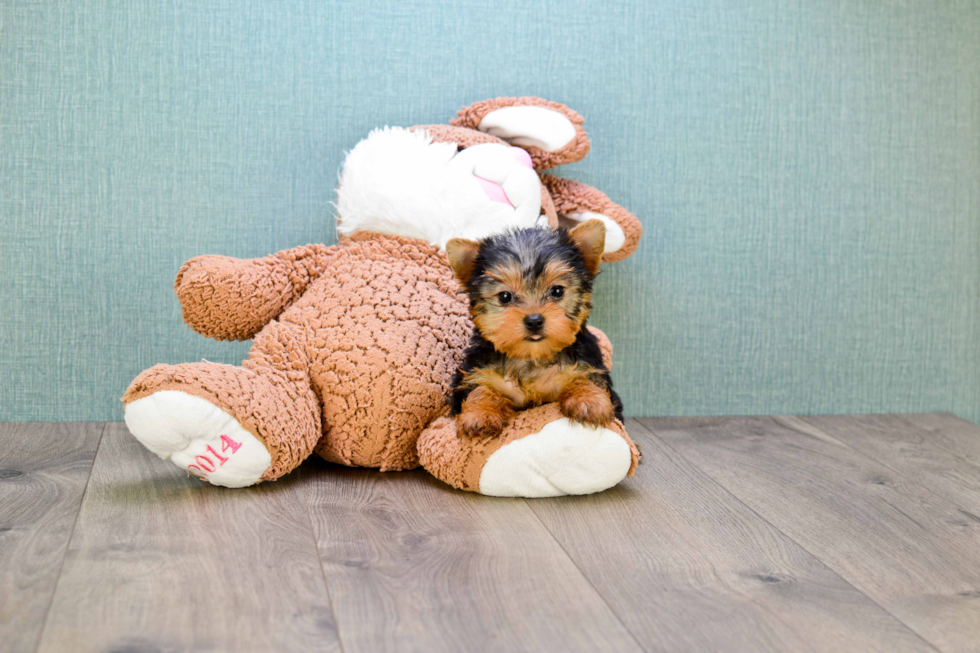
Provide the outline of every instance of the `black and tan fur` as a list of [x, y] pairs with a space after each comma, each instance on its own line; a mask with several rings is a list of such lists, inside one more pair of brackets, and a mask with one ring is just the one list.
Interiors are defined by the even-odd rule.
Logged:
[[569, 231], [539, 228], [513, 231], [477, 242], [454, 238], [446, 246], [453, 270], [469, 294], [475, 330], [464, 361], [453, 379], [451, 414], [456, 416], [459, 429], [469, 435], [491, 436], [499, 434], [517, 410], [557, 401], [563, 414], [575, 421], [594, 426], [604, 425], [615, 417], [622, 420], [622, 406], [603, 361], [597, 339], [584, 327], [591, 307], [591, 294], [605, 240], [605, 227], [600, 220], [590, 220]]

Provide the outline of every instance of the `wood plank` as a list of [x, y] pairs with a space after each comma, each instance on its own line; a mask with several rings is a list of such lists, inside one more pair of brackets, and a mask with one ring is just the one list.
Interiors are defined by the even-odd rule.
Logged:
[[971, 463], [980, 466], [980, 426], [974, 424], [948, 413], [932, 413], [928, 414], [905, 414], [898, 416], [902, 419], [929, 432], [933, 444], [961, 457]]
[[769, 418], [645, 419], [644, 424], [697, 467], [932, 644], [945, 651], [976, 651], [980, 642], [980, 523], [964, 518], [956, 506], [852, 448], [816, 433], [796, 431]]
[[421, 471], [388, 474], [321, 464], [308, 473], [307, 490], [323, 566], [334, 605], [345, 653], [376, 651], [640, 651], [639, 646], [522, 500], [485, 497], [451, 489]]
[[106, 428], [40, 644], [39, 651], [121, 650], [340, 651], [335, 628], [299, 481], [294, 477], [250, 488], [233, 490], [210, 486], [186, 477], [142, 447], [119, 422]]
[[632, 633], [650, 651], [831, 651], [935, 651], [929, 644], [698, 470], [632, 419], [626, 426], [646, 456], [635, 477], [602, 494], [529, 503], [533, 510]]
[[103, 429], [104, 423], [56, 423], [0, 424], [0, 568], [0, 649], [12, 652], [35, 650], [52, 597]]
[[775, 418], [777, 422], [802, 431], [815, 428], [876, 460], [903, 475], [911, 481], [949, 500], [959, 508], [963, 518], [980, 522], [980, 467], [939, 446], [934, 440], [933, 434], [895, 415], [795, 417]]

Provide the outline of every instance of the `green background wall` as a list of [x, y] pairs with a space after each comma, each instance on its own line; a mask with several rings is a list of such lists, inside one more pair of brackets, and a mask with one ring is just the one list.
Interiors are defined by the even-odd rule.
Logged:
[[101, 420], [122, 418], [119, 397], [134, 374], [156, 362], [240, 361], [249, 344], [209, 342], [183, 326], [171, 285], [181, 261], [203, 252], [251, 257], [309, 242], [334, 242], [331, 201], [342, 154], [373, 127], [447, 121], [464, 104], [499, 95], [533, 94], [567, 103], [585, 116], [594, 145], [590, 158], [558, 172], [594, 184], [641, 216], [647, 231], [640, 252], [602, 275], [593, 320], [617, 345], [614, 375], [631, 415], [659, 415], [948, 411], [978, 422], [980, 414], [980, 3], [684, 0], [645, 2], [530, 0], [523, 2], [317, 1], [5, 0], [0, 9], [0, 420]]

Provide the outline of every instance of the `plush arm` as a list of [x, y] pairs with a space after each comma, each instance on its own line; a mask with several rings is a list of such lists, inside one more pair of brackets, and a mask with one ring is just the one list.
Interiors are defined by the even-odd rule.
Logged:
[[181, 303], [184, 321], [198, 333], [219, 340], [247, 340], [299, 298], [310, 283], [319, 277], [325, 270], [340, 246], [306, 245], [260, 258], [246, 259], [210, 255], [195, 257], [184, 264], [177, 275], [174, 288]]

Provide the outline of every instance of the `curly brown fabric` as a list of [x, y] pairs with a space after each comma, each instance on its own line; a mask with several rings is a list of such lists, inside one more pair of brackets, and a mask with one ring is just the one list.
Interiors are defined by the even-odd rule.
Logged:
[[[505, 445], [537, 432], [549, 423], [562, 417], [557, 404], [553, 403], [519, 412], [501, 436], [492, 438], [462, 436], [457, 433], [455, 420], [445, 416], [439, 418], [419, 436], [418, 447], [421, 463], [426, 470], [441, 480], [455, 488], [472, 492], [480, 492], [479, 483], [484, 465], [492, 454]], [[639, 450], [626, 433], [622, 423], [616, 420], [606, 427], [621, 435], [629, 444], [632, 460], [628, 475], [632, 477], [640, 458]]]
[[317, 279], [327, 267], [338, 248], [321, 245], [306, 245], [256, 259], [240, 259], [224, 256], [209, 255], [192, 258], [183, 265], [177, 275], [174, 286], [182, 307], [184, 321], [199, 334], [219, 340], [248, 340], [302, 295], [311, 282]]
[[469, 338], [471, 328], [467, 304], [450, 269], [445, 254], [419, 240], [363, 233], [354, 235], [333, 260], [330, 271], [281, 317], [281, 321], [301, 326], [306, 333], [314, 386], [320, 396], [325, 430], [315, 453], [333, 462], [391, 470], [417, 467], [416, 439], [423, 428], [445, 410], [450, 381]]
[[[313, 451], [329, 460], [349, 465], [395, 470], [417, 467], [416, 439], [423, 428], [445, 410], [450, 381], [471, 333], [467, 304], [449, 267], [445, 254], [418, 240], [362, 232], [332, 248], [328, 274], [322, 269], [301, 298], [261, 331], [242, 367], [210, 363], [154, 366], [137, 377], [122, 399], [128, 403], [161, 390], [179, 390], [205, 399], [232, 415], [270, 449], [274, 461], [262, 480], [272, 480], [293, 469]], [[246, 270], [256, 262], [237, 261]]]
[[460, 110], [455, 118], [450, 121], [450, 125], [478, 130], [478, 126], [483, 118], [492, 111], [511, 106], [542, 106], [561, 114], [570, 120], [576, 132], [575, 138], [561, 149], [551, 152], [532, 146], [524, 147], [530, 154], [535, 170], [548, 170], [560, 165], [577, 161], [585, 157], [590, 149], [591, 143], [583, 127], [584, 119], [581, 115], [562, 104], [535, 97], [501, 97], [472, 104]]
[[205, 399], [234, 417], [240, 425], [265, 444], [272, 457], [272, 464], [260, 480], [273, 480], [292, 470], [310, 455], [321, 434], [320, 404], [310, 382], [310, 362], [307, 358], [303, 332], [295, 326], [272, 321], [258, 334], [247, 358], [241, 367], [207, 362], [154, 366], [140, 374], [131, 384], [121, 400], [129, 403], [163, 390], [181, 391]]

